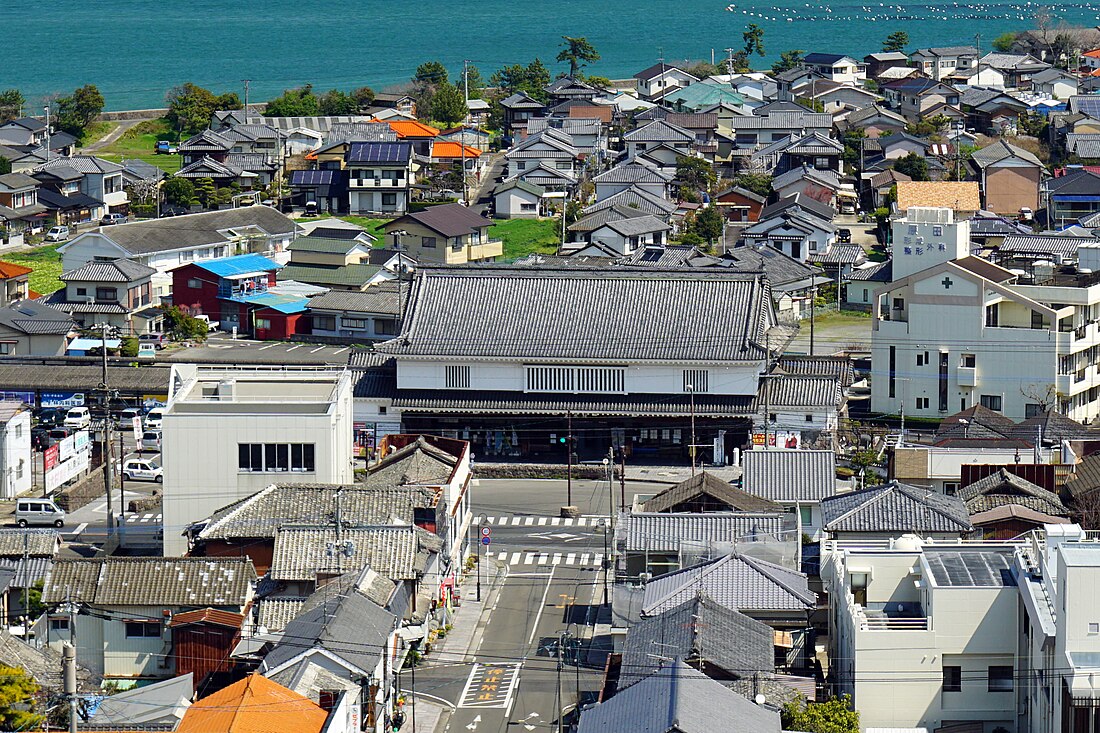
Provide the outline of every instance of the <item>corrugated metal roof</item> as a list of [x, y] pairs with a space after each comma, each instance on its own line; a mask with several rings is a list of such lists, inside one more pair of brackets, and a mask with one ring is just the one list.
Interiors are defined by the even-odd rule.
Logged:
[[817, 502], [836, 493], [836, 466], [834, 453], [830, 450], [778, 450], [746, 450], [744, 457], [743, 488], [749, 493], [782, 503], [801, 502]]
[[221, 277], [229, 278], [259, 272], [266, 272], [279, 269], [280, 265], [264, 256], [256, 254], [244, 254], [235, 256], [192, 262], [193, 265]]

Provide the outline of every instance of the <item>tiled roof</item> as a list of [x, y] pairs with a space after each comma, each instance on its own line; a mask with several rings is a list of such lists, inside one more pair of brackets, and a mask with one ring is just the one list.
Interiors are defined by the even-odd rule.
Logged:
[[740, 246], [727, 251], [723, 257], [734, 261], [740, 271], [761, 271], [765, 273], [774, 289], [805, 282], [807, 288], [811, 284], [809, 279], [822, 272], [818, 269], [800, 262], [773, 247]]
[[348, 122], [332, 124], [325, 138], [325, 146], [343, 142], [397, 142], [398, 136], [392, 126], [384, 122]]
[[1034, 444], [1041, 432], [1043, 442], [1059, 442], [1065, 440], [1075, 441], [1100, 439], [1100, 433], [1052, 409], [1026, 419], [1010, 430], [1007, 437], [1013, 437], [1028, 440]]
[[[705, 253], [693, 246], [665, 245], [646, 245], [636, 249], [629, 255], [618, 259], [615, 264], [620, 266], [639, 267], [673, 268], [688, 267], [731, 267], [731, 262]], [[653, 219], [647, 216], [640, 218]]]
[[0, 280], [5, 280], [24, 276], [33, 272], [33, 268], [28, 267], [4, 261], [0, 261]]
[[709, 473], [702, 471], [697, 475], [660, 492], [644, 502], [641, 510], [648, 513], [669, 511], [685, 502], [703, 501], [707, 506], [720, 507], [726, 511], [761, 512], [782, 512], [781, 506], [772, 501], [739, 489]]
[[61, 279], [68, 281], [103, 282], [131, 282], [138, 279], [152, 276], [158, 270], [124, 258], [107, 262], [91, 261], [81, 267], [62, 274]]
[[246, 617], [242, 614], [211, 608], [203, 608], [174, 615], [168, 623], [168, 627], [175, 628], [181, 626], [193, 624], [206, 624], [222, 626], [236, 629], [240, 629]]
[[615, 531], [616, 548], [621, 552], [678, 552], [682, 544], [688, 542], [706, 545], [728, 544], [741, 541], [781, 540], [792, 531], [787, 514], [756, 512], [727, 512], [700, 514], [678, 513], [630, 513], [621, 515]]
[[[59, 651], [50, 646], [34, 647], [13, 635], [6, 629], [0, 629], [0, 664], [21, 669], [40, 686], [45, 690], [55, 690], [59, 691], [63, 689], [62, 659]], [[77, 669], [78, 689], [82, 692], [97, 692], [102, 681], [100, 677], [91, 672], [78, 661]]]
[[409, 213], [391, 221], [384, 226], [384, 230], [387, 234], [400, 229], [410, 222], [426, 227], [445, 237], [459, 237], [490, 226], [492, 222], [465, 205], [454, 203], [428, 207], [422, 211]]
[[[98, 384], [102, 381], [101, 368], [93, 366], [69, 366], [44, 369], [37, 365], [9, 364], [0, 364], [0, 388], [19, 389], [85, 391], [90, 384]], [[139, 367], [108, 367], [109, 384], [114, 388], [127, 391], [137, 391], [153, 394], [167, 394], [170, 382], [170, 368], [162, 366], [143, 366]]]
[[811, 214], [827, 223], [833, 219], [835, 212], [831, 206], [816, 200], [800, 192], [796, 192], [762, 209], [760, 216], [760, 221], [764, 221], [796, 208]]
[[[743, 488], [747, 492], [778, 502], [817, 502], [836, 493], [836, 466], [834, 453], [830, 450], [753, 450], [744, 452]], [[839, 390], [839, 384], [833, 382], [835, 388]]]
[[[353, 230], [321, 229], [315, 229], [310, 235], [299, 237], [292, 242], [288, 248], [291, 252], [302, 251], [329, 254], [337, 254], [344, 255], [356, 248], [369, 249], [371, 244], [355, 238], [367, 234]], [[330, 233], [337, 236], [328, 236]]]
[[822, 356], [788, 355], [779, 358], [777, 365], [780, 370], [790, 375], [803, 376], [828, 376], [832, 378], [843, 388], [851, 386], [854, 381], [854, 371], [851, 359], [846, 356]]
[[961, 182], [937, 181], [898, 181], [897, 186], [897, 207], [899, 211], [905, 211], [912, 207], [930, 207], [949, 208], [958, 211], [976, 211], [981, 209], [979, 190], [979, 185], [977, 181]]
[[686, 129], [703, 129], [716, 130], [718, 126], [718, 113], [697, 113], [670, 113], [663, 119], [670, 124]]
[[671, 215], [677, 208], [676, 204], [672, 202], [654, 195], [642, 189], [632, 186], [624, 190], [591, 205], [582, 211], [586, 215], [614, 206], [622, 206], [638, 210], [640, 212], [662, 217]]
[[817, 128], [826, 130], [832, 127], [833, 120], [832, 115], [827, 113], [815, 113], [807, 111], [792, 112], [771, 112], [765, 115], [756, 115], [739, 117], [734, 119], [731, 124], [734, 131], [747, 130], [794, 130], [813, 129]]
[[646, 215], [639, 217], [616, 219], [609, 222], [606, 226], [621, 235], [626, 237], [637, 236], [654, 232], [661, 232], [670, 230], [671, 226], [660, 219], [651, 215]]
[[278, 277], [279, 281], [294, 281], [327, 286], [343, 286], [361, 288], [381, 270], [380, 266], [362, 263], [340, 266], [330, 266], [295, 263], [290, 263], [279, 270]]
[[12, 330], [32, 335], [65, 335], [74, 328], [75, 324], [68, 314], [38, 301], [21, 300], [0, 309], [0, 324]]
[[639, 209], [620, 205], [612, 205], [586, 215], [582, 218], [568, 226], [568, 230], [584, 232], [593, 231], [603, 226], [610, 221], [618, 219], [644, 216], [647, 214]]
[[892, 261], [888, 260], [887, 261], [872, 264], [868, 267], [861, 267], [853, 269], [848, 276], [848, 280], [854, 282], [892, 282]]
[[557, 117], [553, 118], [541, 117], [529, 119], [527, 129], [529, 134], [536, 134], [547, 129], [559, 130], [571, 135], [598, 135], [601, 129], [602, 123], [598, 118], [572, 117], [567, 118]]
[[[517, 356], [528, 358], [743, 361], [760, 359], [769, 301], [761, 276], [703, 270], [570, 270], [567, 277], [552, 269], [515, 268], [487, 266], [462, 270], [422, 268], [415, 275], [411, 306], [400, 337], [376, 346], [381, 353], [477, 356]], [[517, 314], [515, 303], [539, 303], [541, 307]]]
[[857, 244], [835, 244], [830, 247], [828, 252], [824, 254], [816, 254], [810, 253], [808, 257], [812, 262], [822, 264], [855, 264], [860, 262], [865, 259], [865, 253], [861, 245]]
[[971, 515], [1005, 505], [1018, 505], [1049, 514], [1064, 516], [1068, 510], [1057, 495], [1003, 468], [962, 488], [956, 494], [966, 505], [968, 511]]
[[831, 532], [876, 533], [898, 535], [905, 533], [964, 533], [972, 529], [965, 506], [961, 500], [929, 490], [896, 482], [826, 498], [821, 503], [824, 530]]
[[786, 408], [838, 408], [842, 400], [842, 391], [839, 383], [832, 376], [812, 375], [793, 375], [777, 374], [767, 378], [761, 385], [757, 402], [758, 406], [762, 411], [766, 406], [771, 410], [782, 410]]
[[1081, 243], [1090, 241], [1080, 237], [1034, 234], [1026, 235], [1012, 235], [1006, 236], [998, 248], [999, 252], [1007, 253], [1011, 252], [1033, 254], [1050, 254], [1068, 258], [1076, 257], [1078, 249]]
[[48, 576], [53, 565], [53, 556], [32, 557], [26, 560], [21, 557], [0, 557], [0, 571], [10, 574], [10, 578], [7, 582], [8, 586], [14, 588], [30, 588]]
[[773, 630], [765, 624], [711, 599], [701, 592], [697, 597], [660, 613], [643, 619], [631, 626], [622, 647], [622, 659], [618, 690], [622, 690], [657, 671], [669, 658], [706, 663], [709, 670], [715, 668], [739, 677], [775, 671]]
[[1044, 167], [1042, 162], [1032, 153], [1012, 145], [1000, 139], [998, 142], [973, 152], [971, 156], [975, 164], [982, 168], [1013, 158], [1017, 158], [1040, 168]]
[[513, 178], [503, 182], [494, 189], [493, 194], [498, 195], [506, 192], [514, 188], [530, 193], [540, 198], [544, 196], [546, 192], [545, 188], [539, 185], [527, 181], [520, 178]]
[[804, 166], [794, 168], [772, 179], [772, 188], [778, 190], [798, 181], [805, 179], [827, 186], [835, 190], [840, 190], [840, 180], [836, 173], [830, 170], [817, 170], [804, 165]]
[[78, 155], [51, 159], [34, 170], [39, 171], [50, 171], [56, 168], [68, 168], [82, 174], [110, 173], [119, 172], [124, 169], [121, 165], [93, 156]]
[[1071, 479], [1066, 484], [1066, 489], [1072, 497], [1076, 498], [1092, 492], [1100, 487], [1100, 454], [1093, 454], [1086, 457], [1072, 468], [1074, 472]]
[[206, 151], [221, 152], [230, 150], [233, 146], [233, 141], [226, 136], [216, 131], [208, 129], [204, 129], [179, 145], [180, 149], [187, 152], [202, 152]]
[[309, 310], [337, 311], [347, 313], [364, 313], [397, 316], [401, 313], [403, 299], [408, 296], [409, 284], [387, 281], [366, 287], [364, 291], [332, 290], [309, 299]]
[[0, 528], [0, 557], [22, 558], [25, 553], [31, 557], [53, 557], [59, 548], [60, 540], [58, 532], [52, 529], [22, 529]]
[[693, 133], [665, 120], [655, 120], [626, 134], [622, 137], [626, 141], [635, 143], [640, 142], [648, 143], [653, 142], [692, 142], [695, 138]]
[[807, 575], [749, 555], [723, 554], [721, 557], [651, 579], [645, 586], [641, 610], [643, 615], [652, 616], [679, 605], [694, 598], [700, 593], [727, 607], [749, 614], [763, 615], [769, 612], [803, 612], [816, 606], [816, 595], [809, 588]]
[[481, 156], [482, 152], [477, 148], [454, 141], [437, 141], [433, 143], [431, 157], [434, 159], [475, 159]]
[[256, 604], [256, 626], [265, 629], [269, 632], [282, 631], [292, 619], [300, 613], [307, 598], [299, 596], [271, 596], [259, 600]]
[[671, 661], [655, 673], [606, 700], [584, 710], [580, 717], [578, 733], [668, 733], [672, 731], [679, 733], [780, 733], [781, 727], [779, 712], [757, 705], [680, 661]]
[[243, 679], [192, 704], [185, 714], [175, 733], [257, 733], [261, 731], [292, 730], [296, 733], [322, 733], [329, 714], [312, 700], [278, 684], [257, 673], [252, 673]]
[[270, 576], [277, 581], [313, 581], [320, 572], [340, 574], [365, 567], [393, 579], [417, 579], [425, 569], [429, 552], [438, 552], [440, 538], [414, 526], [344, 527], [340, 534], [341, 541], [350, 541], [352, 549], [349, 556], [328, 550], [337, 542], [337, 530], [330, 525], [299, 526], [283, 525], [276, 532]]
[[432, 126], [413, 120], [390, 119], [385, 121], [396, 134], [399, 138], [416, 137], [422, 137], [433, 138], [439, 135], [440, 130]]
[[632, 184], [643, 183], [649, 184], [656, 183], [667, 183], [673, 180], [673, 176], [660, 171], [655, 168], [635, 162], [626, 162], [597, 175], [592, 179], [594, 183], [606, 183], [611, 184], [628, 183]]
[[43, 590], [43, 603], [61, 603], [70, 597], [75, 602], [101, 606], [139, 606], [160, 605], [184, 607], [227, 606], [244, 606], [257, 575], [249, 558], [132, 558], [110, 557], [90, 560], [57, 560]]

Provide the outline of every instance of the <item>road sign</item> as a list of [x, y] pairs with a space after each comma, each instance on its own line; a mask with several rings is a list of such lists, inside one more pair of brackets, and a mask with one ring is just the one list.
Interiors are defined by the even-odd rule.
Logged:
[[136, 443], [140, 443], [142, 436], [142, 420], [140, 416], [134, 416], [132, 419], [132, 426], [133, 436]]
[[481, 527], [481, 535], [486, 538], [491, 536], [492, 532], [491, 527], [487, 526]]
[[483, 536], [481, 542], [483, 545], [487, 546], [491, 544], [491, 537], [487, 536]]

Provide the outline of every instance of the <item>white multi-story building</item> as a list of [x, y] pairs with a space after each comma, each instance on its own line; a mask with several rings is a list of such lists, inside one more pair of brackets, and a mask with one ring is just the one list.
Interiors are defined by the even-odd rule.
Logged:
[[11, 500], [32, 488], [32, 464], [30, 412], [20, 402], [0, 402], [0, 479], [2, 486], [0, 497], [6, 500]]
[[956, 221], [953, 210], [948, 208], [912, 207], [905, 212], [905, 216], [892, 220], [892, 277], [896, 281], [940, 263], [964, 258], [970, 254], [970, 221], [966, 219]]
[[979, 403], [1018, 421], [1052, 407], [1083, 424], [1100, 416], [1100, 327], [1100, 282], [1090, 270], [1040, 261], [1010, 270], [976, 257], [962, 256], [965, 226], [950, 231], [950, 223], [911, 222], [917, 210], [919, 219], [934, 218], [933, 211], [910, 209], [908, 218], [895, 222], [893, 282], [875, 289], [872, 340], [872, 411], [940, 418]]
[[187, 551], [187, 541], [181, 534], [189, 524], [238, 499], [245, 498], [275, 482], [292, 482], [346, 484], [353, 481], [353, 405], [350, 373], [343, 371], [248, 371], [198, 368], [193, 365], [180, 365], [163, 419], [162, 460], [164, 471], [164, 555], [180, 555]]

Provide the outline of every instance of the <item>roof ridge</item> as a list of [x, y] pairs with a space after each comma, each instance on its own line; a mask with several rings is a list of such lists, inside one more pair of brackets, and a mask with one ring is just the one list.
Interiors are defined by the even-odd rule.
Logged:
[[767, 566], [788, 572], [796, 572], [780, 566], [748, 555], [739, 555], [740, 559], [747, 565], [760, 575], [766, 578], [792, 595], [808, 602], [811, 601], [806, 596], [783, 580], [768, 572], [765, 572], [765, 567], [760, 566], [765, 562]]

